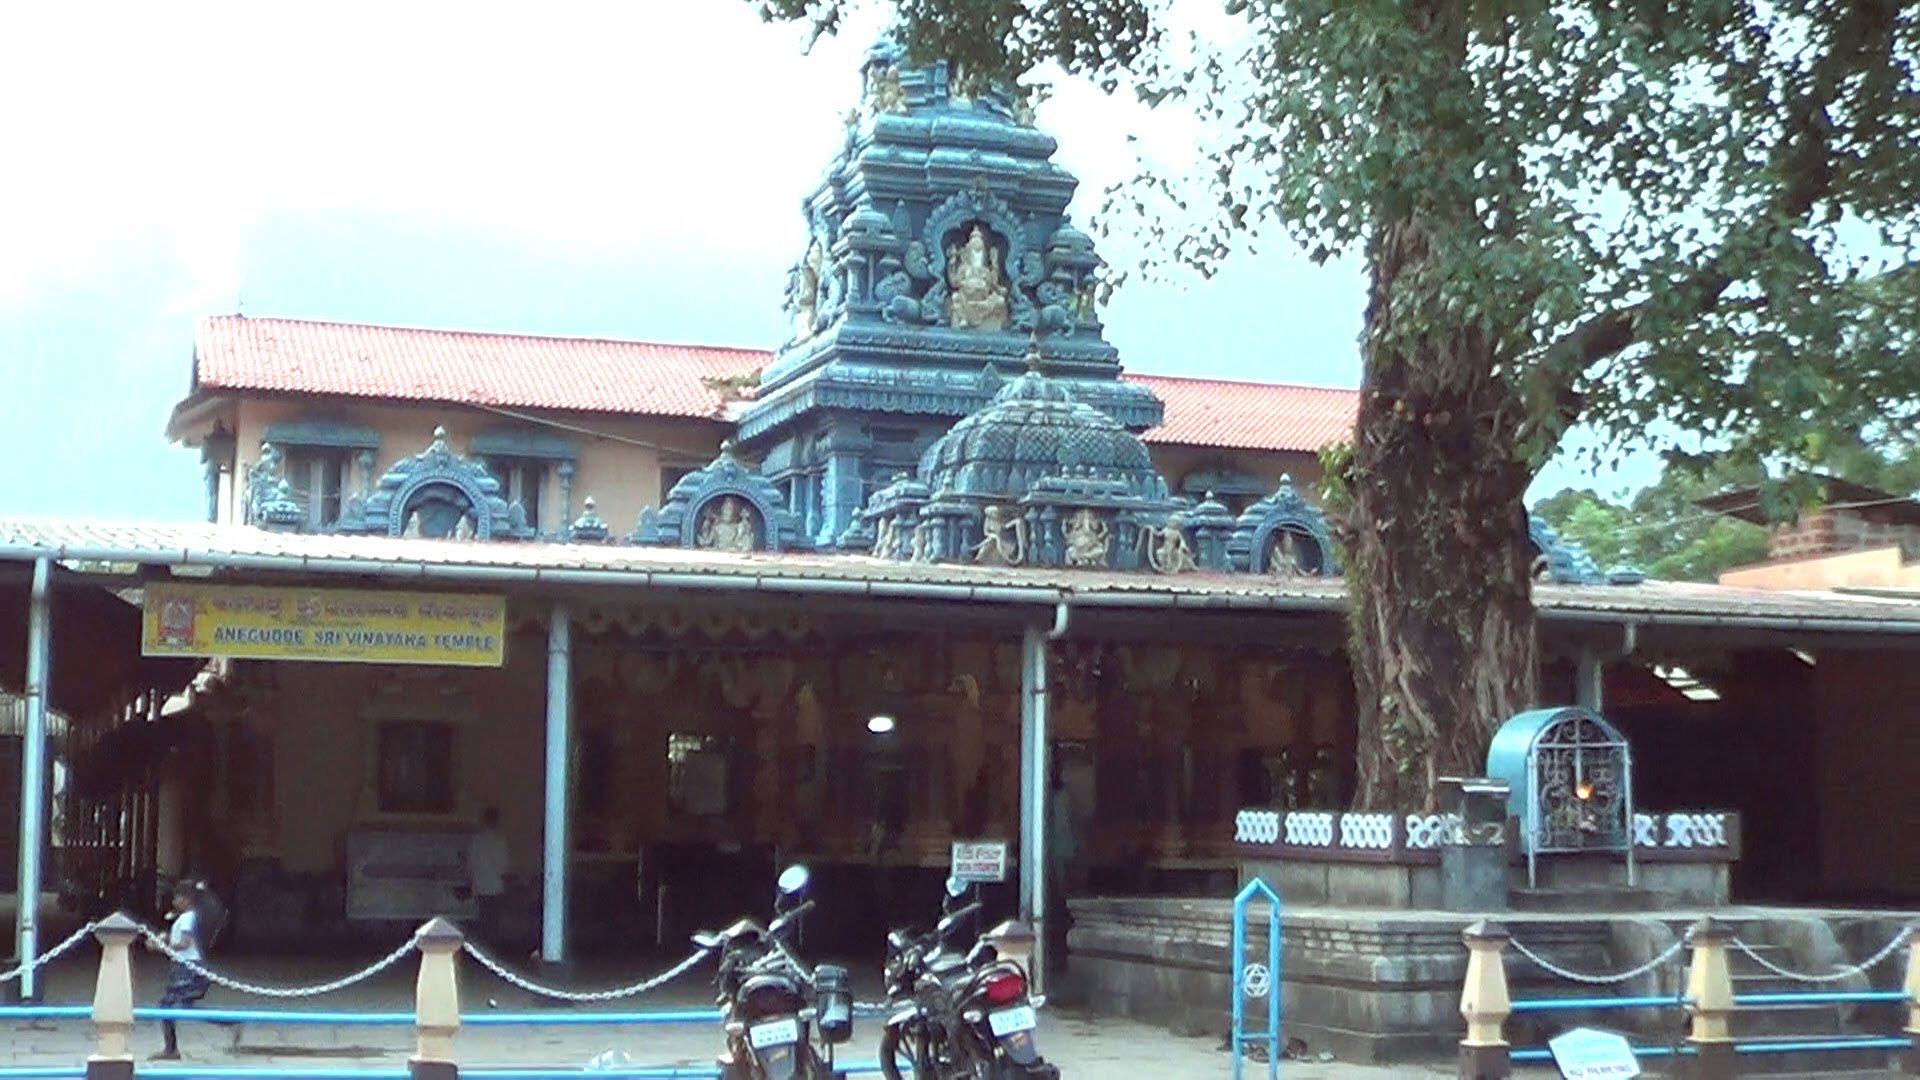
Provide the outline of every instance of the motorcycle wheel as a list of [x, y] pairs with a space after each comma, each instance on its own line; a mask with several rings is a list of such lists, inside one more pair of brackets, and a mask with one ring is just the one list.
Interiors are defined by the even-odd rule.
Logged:
[[880, 1070], [885, 1080], [905, 1080], [900, 1071], [897, 1060], [902, 1041], [902, 1028], [890, 1026], [884, 1029], [879, 1041], [878, 1052]]
[[899, 1060], [904, 1054], [912, 1070], [913, 1080], [942, 1080], [943, 1074], [936, 1065], [928, 1031], [917, 1025], [913, 1027], [889, 1027], [883, 1030], [879, 1046], [879, 1058], [881, 1071], [886, 1080], [906, 1080], [899, 1067]]

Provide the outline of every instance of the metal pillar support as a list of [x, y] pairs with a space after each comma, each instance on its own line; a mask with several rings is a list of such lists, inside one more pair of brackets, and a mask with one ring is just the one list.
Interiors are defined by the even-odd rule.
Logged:
[[1036, 625], [1025, 629], [1022, 641], [1021, 748], [1021, 816], [1020, 913], [1033, 929], [1035, 941], [1029, 976], [1036, 993], [1044, 993], [1048, 944], [1047, 877], [1048, 680], [1047, 673], [1047, 633]]
[[[1256, 1044], [1263, 1048], [1269, 1080], [1278, 1080], [1283, 1038], [1282, 1013], [1282, 899], [1266, 882], [1255, 875], [1236, 895], [1233, 906], [1230, 977], [1233, 981], [1231, 1049], [1233, 1056], [1231, 1074], [1234, 1080], [1241, 1080], [1248, 1048]], [[1246, 961], [1250, 904], [1264, 900], [1267, 905], [1267, 962], [1263, 965]], [[1247, 999], [1264, 999], [1266, 1022], [1258, 1033], [1247, 1030]]]
[[563, 963], [566, 951], [566, 914], [568, 859], [570, 841], [568, 833], [571, 696], [571, 620], [569, 607], [563, 602], [554, 603], [549, 624], [545, 757], [542, 938], [541, 957], [545, 963]]
[[1604, 702], [1604, 667], [1597, 653], [1589, 647], [1582, 647], [1577, 655], [1576, 668], [1575, 702], [1579, 706], [1597, 714], [1602, 713]]
[[[46, 810], [46, 738], [51, 666], [51, 560], [44, 557], [35, 560], [31, 587], [24, 694], [25, 722], [21, 752], [21, 785], [17, 904], [17, 945], [20, 962], [28, 963], [38, 956], [38, 919]], [[38, 973], [28, 966], [19, 978], [19, 997], [24, 1001], [39, 1000]]]

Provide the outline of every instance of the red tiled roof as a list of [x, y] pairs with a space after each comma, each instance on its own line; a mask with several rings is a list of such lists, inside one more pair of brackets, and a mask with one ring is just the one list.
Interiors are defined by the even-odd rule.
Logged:
[[[198, 389], [390, 398], [550, 410], [719, 419], [725, 402], [701, 380], [745, 375], [764, 367], [772, 355], [762, 350], [402, 328], [221, 315], [201, 321], [196, 337], [195, 384]], [[1285, 385], [1192, 379], [1128, 373], [1126, 380], [1150, 387], [1166, 404], [1165, 422], [1143, 436], [1148, 442], [1232, 449], [1311, 452], [1350, 433], [1358, 400], [1355, 392]]]
[[700, 381], [755, 371], [770, 358], [764, 351], [590, 339], [556, 338], [223, 316], [202, 320], [196, 336], [196, 385], [200, 388], [450, 402], [521, 408], [718, 419], [723, 402]]
[[1126, 380], [1151, 388], [1165, 404], [1163, 424], [1143, 434], [1146, 442], [1226, 449], [1315, 452], [1350, 436], [1356, 420], [1358, 400], [1357, 391], [1291, 385], [1209, 380], [1129, 373]]

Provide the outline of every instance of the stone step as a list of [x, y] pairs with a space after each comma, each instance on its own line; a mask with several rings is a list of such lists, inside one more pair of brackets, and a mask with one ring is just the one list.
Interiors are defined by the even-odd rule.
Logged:
[[1673, 894], [1658, 890], [1621, 886], [1599, 886], [1571, 888], [1514, 888], [1509, 891], [1509, 904], [1515, 911], [1544, 912], [1591, 913], [1597, 911], [1626, 912], [1653, 912], [1669, 910], [1678, 904]]

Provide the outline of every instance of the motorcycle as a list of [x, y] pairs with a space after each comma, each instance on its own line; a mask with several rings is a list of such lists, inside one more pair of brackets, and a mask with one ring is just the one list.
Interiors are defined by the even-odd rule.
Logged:
[[903, 1057], [910, 1063], [915, 1080], [1058, 1080], [1060, 1070], [1040, 1057], [1034, 1035], [1041, 998], [1029, 998], [1027, 972], [1017, 963], [999, 957], [985, 940], [978, 940], [964, 956], [947, 950], [948, 940], [982, 906], [977, 902], [956, 908], [965, 884], [950, 878], [941, 918], [931, 933], [915, 937], [900, 929], [889, 932], [885, 979], [891, 1014], [880, 1039], [880, 1067], [887, 1080], [904, 1080], [899, 1064]]
[[846, 969], [823, 964], [810, 971], [786, 946], [786, 935], [813, 906], [813, 901], [800, 899], [810, 878], [804, 866], [792, 866], [779, 876], [773, 919], [765, 928], [751, 919], [742, 919], [722, 931], [696, 933], [692, 941], [702, 949], [719, 950], [721, 955], [716, 983], [728, 1049], [719, 1061], [725, 1080], [832, 1080], [834, 1048], [852, 1035], [852, 997]]

